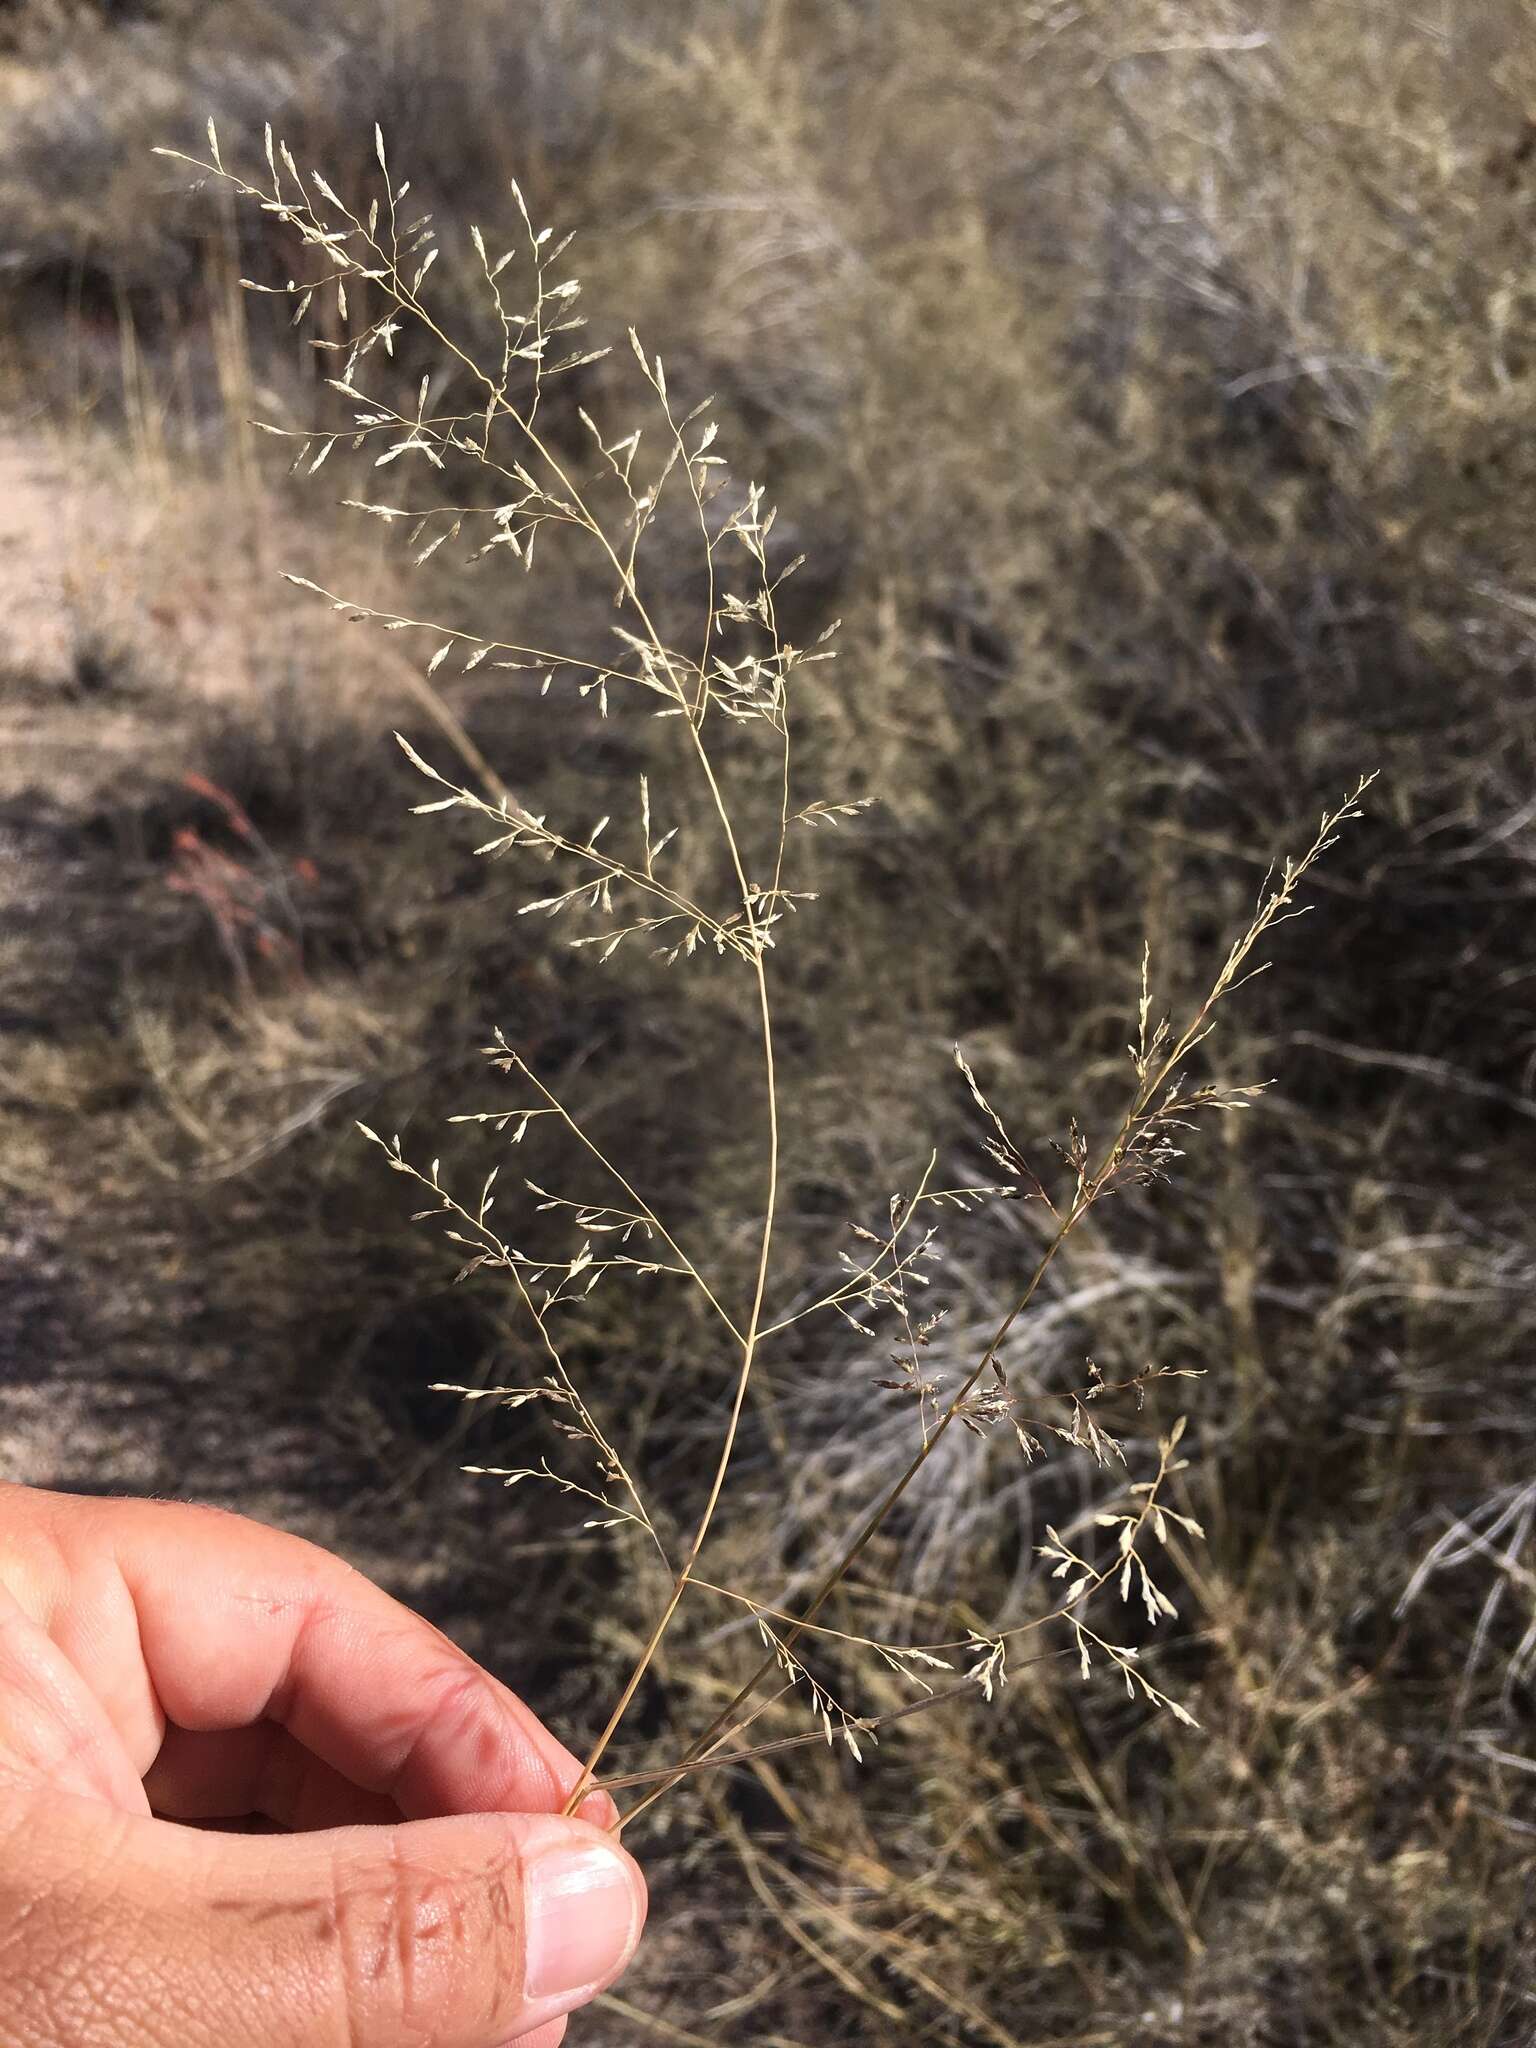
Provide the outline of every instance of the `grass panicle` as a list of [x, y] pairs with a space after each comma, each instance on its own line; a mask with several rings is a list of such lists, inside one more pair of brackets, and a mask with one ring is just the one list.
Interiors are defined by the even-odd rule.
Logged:
[[[811, 668], [834, 659], [835, 620], [798, 647], [781, 624], [781, 590], [804, 562], [779, 550], [766, 486], [732, 474], [711, 401], [683, 398], [632, 327], [626, 332], [641, 424], [600, 424], [583, 403], [574, 446], [550, 427], [550, 387], [602, 363], [610, 347], [591, 344], [567, 235], [536, 223], [514, 181], [511, 236], [467, 230], [482, 296], [474, 332], [435, 300], [431, 277], [444, 245], [374, 129], [374, 189], [347, 198], [266, 129], [264, 174], [251, 179], [226, 164], [211, 121], [205, 158], [166, 152], [226, 186], [293, 238], [301, 277], [245, 287], [289, 301], [295, 327], [330, 317], [314, 340], [345, 423], [261, 423], [293, 448], [291, 470], [314, 478], [336, 454], [391, 475], [392, 500], [348, 496], [345, 506], [398, 532], [414, 570], [452, 549], [466, 578], [516, 568], [562, 545], [612, 586], [608, 648], [549, 648], [520, 636], [517, 598], [498, 585], [506, 637], [488, 637], [473, 624], [359, 603], [297, 573], [288, 579], [358, 625], [407, 638], [420, 652], [419, 692], [437, 700], [440, 675], [494, 665], [521, 688], [564, 697], [571, 721], [672, 723], [623, 814], [558, 820], [520, 800], [462, 742], [451, 774], [398, 735], [406, 760], [432, 791], [415, 812], [465, 815], [481, 834], [475, 855], [548, 872], [518, 912], [564, 922], [567, 944], [604, 964], [629, 944], [677, 966], [704, 954], [749, 981], [760, 1056], [760, 1167], [747, 1227], [756, 1246], [743, 1299], [705, 1268], [642, 1192], [643, 1172], [608, 1155], [577, 1108], [559, 1097], [499, 1029], [486, 1057], [512, 1091], [497, 1107], [460, 1113], [518, 1147], [545, 1118], [562, 1125], [598, 1175], [593, 1192], [561, 1193], [526, 1175], [506, 1223], [494, 1166], [473, 1196], [363, 1124], [461, 1259], [458, 1276], [507, 1275], [546, 1368], [528, 1385], [439, 1389], [547, 1417], [561, 1457], [464, 1469], [504, 1484], [545, 1483], [582, 1506], [585, 1528], [631, 1531], [669, 1581], [633, 1664], [587, 1754], [570, 1811], [593, 1782], [689, 1593], [746, 1607], [763, 1656], [625, 1818], [645, 1812], [685, 1775], [792, 1744], [743, 1745], [759, 1716], [791, 1695], [856, 1761], [883, 1726], [968, 1691], [997, 1695], [1015, 1638], [1060, 1621], [1087, 1680], [1101, 1657], [1133, 1696], [1191, 1722], [1192, 1716], [1142, 1669], [1140, 1648], [1103, 1632], [1098, 1597], [1139, 1606], [1149, 1627], [1177, 1614], [1147, 1545], [1202, 1534], [1198, 1521], [1167, 1503], [1185, 1418], [1163, 1433], [1150, 1477], [1119, 1479], [1093, 1517], [1095, 1544], [1048, 1529], [1038, 1551], [1048, 1590], [1029, 1622], [923, 1643], [836, 1629], [922, 1696], [882, 1715], [846, 1706], [812, 1668], [823, 1613], [851, 1607], [848, 1579], [955, 1423], [977, 1437], [1006, 1425], [1026, 1461], [1056, 1439], [1113, 1474], [1128, 1461], [1094, 1405], [1124, 1394], [1094, 1369], [1048, 1413], [1014, 1395], [1004, 1361], [1009, 1339], [1071, 1235], [1106, 1197], [1164, 1180], [1201, 1117], [1245, 1109], [1267, 1085], [1197, 1080], [1188, 1071], [1228, 999], [1264, 968], [1263, 941], [1306, 908], [1298, 892], [1363, 798], [1369, 778], [1322, 821], [1309, 847], [1265, 876], [1249, 919], [1185, 1023], [1155, 1015], [1149, 950], [1144, 949], [1125, 1110], [1097, 1149], [1074, 1117], [1048, 1165], [1031, 1163], [958, 1047], [955, 1058], [1003, 1183], [931, 1188], [936, 1152], [913, 1189], [890, 1197], [888, 1232], [860, 1231], [842, 1281], [797, 1310], [779, 1304], [774, 1253], [782, 1200], [779, 1054], [774, 1027], [773, 966], [803, 907], [837, 915], [799, 876], [798, 830], [860, 819], [873, 794], [809, 796], [800, 788], [792, 737]], [[803, 1606], [781, 1613], [748, 1590], [704, 1581], [699, 1562], [729, 1501], [734, 1459], [761, 1355], [783, 1331], [835, 1311], [871, 1337], [883, 1321], [898, 1329], [889, 1374], [873, 1383], [915, 1403], [916, 1441]], [[619, 1280], [682, 1286], [703, 1297], [727, 1359], [712, 1474], [690, 1530], [664, 1538], [641, 1458], [622, 1454], [604, 1420], [601, 1375], [586, 1385], [563, 1353], [562, 1312]], [[921, 1358], [943, 1313], [913, 1305], [944, 1269], [933, 1212], [945, 1206], [965, 1220], [997, 1203], [1037, 1203], [1046, 1216], [1042, 1248], [988, 1341], [963, 1373], [930, 1377]], [[691, 619], [653, 592], [652, 555], [691, 534], [698, 605]], [[565, 1225], [567, 1255], [526, 1254], [510, 1234], [527, 1208]], [[391, 366], [405, 329], [436, 363], [404, 392]], [[1136, 1399], [1178, 1369], [1137, 1375]], [[928, 1674], [958, 1669], [967, 1683], [937, 1687]]]

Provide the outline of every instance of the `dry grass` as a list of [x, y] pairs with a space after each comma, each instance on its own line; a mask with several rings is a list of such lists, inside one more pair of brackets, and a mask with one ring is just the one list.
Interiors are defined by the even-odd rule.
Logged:
[[[411, 1559], [415, 1593], [578, 1733], [635, 1662], [657, 1610], [515, 1490], [490, 1518], [459, 1463], [503, 1463], [501, 1436], [422, 1399], [425, 1381], [511, 1380], [522, 1355], [490, 1282], [445, 1296], [443, 1267], [346, 1134], [358, 1115], [428, 1153], [498, 1023], [586, 1105], [606, 1150], [657, 1164], [651, 1199], [710, 1272], [751, 1264], [738, 1198], [759, 1157], [740, 1002], [714, 981], [551, 952], [498, 869], [408, 818], [389, 727], [439, 762], [443, 737], [370, 640], [314, 633], [268, 569], [332, 578], [338, 531], [273, 486], [255, 500], [229, 394], [298, 420], [315, 398], [313, 367], [280, 331], [232, 323], [231, 277], [273, 261], [145, 153], [215, 112], [229, 157], [259, 161], [258, 111], [274, 105], [301, 158], [362, 176], [380, 117], [445, 217], [466, 218], [515, 170], [537, 217], [580, 222], [593, 302], [631, 311], [679, 391], [716, 394], [743, 472], [773, 477], [785, 554], [807, 551], [788, 633], [841, 612], [841, 672], [796, 739], [810, 790], [891, 793], [852, 833], [813, 835], [818, 876], [859, 918], [802, 925], [778, 983], [789, 1130], [779, 1247], [792, 1300], [812, 1299], [830, 1235], [921, 1166], [956, 1036], [1019, 1135], [1112, 1127], [1143, 932], [1180, 1015], [1279, 845], [1298, 845], [1352, 767], [1382, 764], [1371, 815], [1233, 1019], [1230, 1068], [1284, 1085], [1196, 1146], [1174, 1190], [1100, 1208], [1053, 1267], [1008, 1374], [1026, 1394], [1177, 1366], [1200, 1456], [1175, 1500], [1210, 1540], [1170, 1549], [1181, 1619], [1158, 1676], [1203, 1724], [1195, 1737], [1054, 1662], [1016, 1671], [996, 1708], [946, 1707], [898, 1724], [866, 1767], [811, 1749], [677, 1789], [659, 1808], [657, 1938], [628, 1999], [695, 2038], [738, 2041], [1510, 2044], [1530, 2038], [1530, 1168], [1528, 391], [1529, 11], [1405, 18], [1347, 7], [960, 10], [692, 9], [539, 7], [525, 36], [487, 4], [452, 48], [415, 7], [253, 17], [245, 49], [199, 7], [125, 26], [25, 12], [26, 80], [1, 138], [12, 392], [94, 418], [55, 502], [112, 478], [85, 524], [103, 586], [147, 597], [83, 615], [8, 676], [7, 833], [6, 1164], [17, 1270], [5, 1293], [7, 1355], [47, 1382], [7, 1407], [36, 1475], [207, 1492], [299, 1518], [370, 1561]], [[739, 1506], [709, 1573], [796, 1612], [841, 1530], [911, 1443], [903, 1396], [874, 1412], [851, 1334], [777, 1356], [743, 1422]], [[858, 1586], [899, 1589], [892, 1634], [963, 1599], [978, 1628], [1030, 1619], [1035, 1544], [1097, 1504], [1095, 1472], [950, 1430], [930, 1462], [936, 1483], [883, 1527]], [[722, 1379], [707, 1312], [597, 1290], [566, 1355], [607, 1375], [662, 1498], [696, 1504]], [[514, 700], [487, 670], [435, 678], [480, 753], [557, 816], [649, 768], [643, 747]], [[750, 1669], [750, 1633], [686, 1606], [640, 1688], [632, 1750], [672, 1758]], [[986, 1348], [986, 1311], [1034, 1241], [1016, 1204], [970, 1235], [923, 1369], [954, 1376]], [[528, 585], [528, 629], [605, 645], [611, 609], [553, 554]], [[906, 1694], [836, 1655], [819, 1673], [877, 1709]], [[351, 544], [335, 586], [391, 603], [378, 559]], [[181, 832], [250, 876], [197, 889]], [[210, 546], [211, 503], [266, 537]], [[597, 417], [621, 396], [598, 364], [579, 399]], [[616, 2010], [595, 2039], [670, 2038]], [[137, 450], [126, 482], [99, 450], [121, 429]], [[467, 309], [475, 266], [437, 266]], [[255, 838], [184, 777], [234, 797]], [[237, 652], [205, 658], [205, 612]]]

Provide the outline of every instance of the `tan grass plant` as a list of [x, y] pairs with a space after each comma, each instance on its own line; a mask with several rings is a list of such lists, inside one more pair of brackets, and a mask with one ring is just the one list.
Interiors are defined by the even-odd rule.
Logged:
[[[1154, 1468], [1113, 1482], [1084, 1532], [1049, 1529], [1039, 1552], [1053, 1589], [1029, 1622], [915, 1642], [866, 1626], [849, 1577], [955, 1424], [978, 1435], [1010, 1431], [1025, 1461], [1065, 1442], [1115, 1476], [1126, 1458], [1100, 1407], [1180, 1373], [1164, 1365], [1110, 1384], [1090, 1364], [1083, 1382], [1026, 1411], [1007, 1378], [1007, 1341], [1082, 1218], [1118, 1190], [1163, 1179], [1201, 1116], [1245, 1109], [1266, 1085], [1189, 1077], [1225, 1001], [1263, 967], [1262, 942], [1305, 908], [1299, 891], [1368, 786], [1363, 781], [1323, 819], [1308, 847], [1271, 870], [1203, 996], [1180, 1026], [1159, 1014], [1144, 952], [1123, 1112], [1096, 1144], [1073, 1122], [1044, 1166], [1016, 1141], [961, 1052], [955, 1056], [999, 1180], [941, 1186], [936, 1153], [813, 1300], [793, 1308], [776, 1292], [775, 1239], [785, 1201], [773, 965], [801, 916], [827, 916], [802, 872], [805, 834], [855, 822], [872, 799], [865, 791], [810, 796], [798, 786], [795, 705], [834, 654], [835, 621], [803, 648], [782, 627], [779, 593], [799, 566], [775, 541], [776, 511], [763, 484], [735, 478], [721, 450], [711, 401], [685, 402], [632, 329], [627, 339], [645, 410], [640, 425], [612, 426], [575, 407], [586, 444], [571, 444], [545, 400], [558, 379], [582, 379], [609, 351], [589, 342], [564, 238], [535, 223], [516, 184], [510, 247], [468, 229], [484, 320], [471, 334], [433, 296], [442, 243], [375, 133], [376, 190], [352, 202], [268, 132], [264, 176], [227, 166], [211, 122], [206, 158], [169, 151], [291, 237], [302, 277], [245, 286], [286, 299], [332, 368], [327, 382], [347, 415], [332, 426], [265, 425], [295, 445], [293, 468], [312, 476], [331, 460], [390, 472], [391, 496], [348, 496], [348, 507], [400, 534], [417, 568], [445, 549], [464, 552], [464, 573], [523, 570], [556, 549], [608, 580], [614, 602], [609, 646], [548, 646], [525, 638], [505, 584], [506, 637], [488, 637], [470, 623], [363, 605], [303, 575], [288, 579], [351, 619], [421, 648], [416, 693], [458, 760], [452, 770], [399, 742], [431, 792], [415, 810], [469, 818], [486, 859], [513, 857], [551, 876], [520, 908], [561, 921], [572, 945], [604, 963], [627, 948], [747, 980], [760, 1058], [760, 1182], [746, 1200], [754, 1251], [740, 1293], [691, 1249], [686, 1220], [657, 1213], [640, 1163], [612, 1158], [587, 1120], [499, 1030], [485, 1055], [511, 1094], [458, 1117], [516, 1145], [548, 1123], [603, 1177], [602, 1194], [588, 1198], [524, 1177], [517, 1222], [503, 1223], [494, 1168], [473, 1191], [364, 1126], [460, 1255], [460, 1277], [500, 1272], [514, 1290], [543, 1362], [526, 1384], [444, 1388], [470, 1401], [545, 1412], [561, 1452], [479, 1471], [509, 1486], [540, 1481], [578, 1503], [585, 1527], [619, 1529], [662, 1569], [664, 1587], [633, 1665], [589, 1747], [573, 1806], [600, 1770], [685, 1599], [719, 1600], [749, 1613], [763, 1652], [713, 1716], [663, 1768], [607, 1776], [611, 1789], [640, 1791], [630, 1821], [687, 1776], [822, 1738], [854, 1756], [887, 1724], [1003, 1685], [1017, 1637], [1059, 1624], [1088, 1679], [1099, 1662], [1150, 1705], [1190, 1720], [1099, 1610], [1134, 1603], [1152, 1626], [1177, 1612], [1153, 1561], [1176, 1534], [1198, 1539], [1199, 1523], [1168, 1503], [1168, 1480], [1184, 1468], [1182, 1416], [1161, 1430]], [[839, 1314], [884, 1356], [868, 1400], [891, 1394], [911, 1408], [911, 1453], [884, 1479], [809, 1599], [781, 1612], [756, 1592], [706, 1579], [700, 1561], [729, 1503], [733, 1465], [750, 1400], [771, 1401], [755, 1368], [777, 1337]], [[567, 1363], [561, 1309], [612, 1279], [681, 1286], [701, 1298], [727, 1356], [715, 1454], [692, 1523], [675, 1539], [605, 1416], [603, 1391]], [[572, 717], [630, 731], [668, 720], [625, 803], [587, 825], [532, 809], [486, 761], [448, 705], [440, 680], [490, 664], [517, 686], [566, 699]], [[937, 1225], [1003, 1203], [1036, 1212], [1039, 1246], [972, 1365], [946, 1376], [927, 1364], [938, 1316], [918, 1299], [941, 1268]], [[855, 1648], [911, 1688], [907, 1705], [870, 1715], [838, 1699], [812, 1668], [818, 1638]], [[692, 548], [694, 612], [651, 584], [649, 564]], [[786, 1696], [810, 1707], [811, 1729], [751, 1742], [748, 1731]], [[524, 1219], [540, 1213], [569, 1232], [564, 1256], [524, 1252]], [[404, 394], [393, 358], [404, 331], [435, 366]]]

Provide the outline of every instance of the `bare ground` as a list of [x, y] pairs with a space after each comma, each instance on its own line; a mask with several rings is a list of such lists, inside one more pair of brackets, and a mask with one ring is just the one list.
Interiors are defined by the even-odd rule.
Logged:
[[[188, 545], [190, 527], [229, 517], [229, 501], [181, 481], [172, 493], [153, 469], [95, 441], [87, 452], [17, 426], [0, 430], [0, 1028], [5, 1052], [0, 1107], [0, 1476], [39, 1486], [195, 1497], [223, 1502], [331, 1542], [399, 1587], [431, 1580], [432, 1562], [406, 1569], [397, 1529], [376, 1548], [364, 1532], [374, 1509], [397, 1512], [375, 1454], [329, 1425], [319, 1405], [267, 1392], [188, 1261], [173, 1219], [182, 1203], [208, 1199], [208, 1189], [167, 1158], [163, 1127], [196, 1117], [176, 1096], [124, 962], [102, 952], [93, 926], [112, 906], [140, 850], [132, 842], [148, 762], [175, 777], [210, 706], [251, 689], [250, 672], [230, 615], [250, 616], [249, 586], [271, 570], [250, 533], [230, 533], [228, 551]], [[142, 1202], [117, 1195], [126, 1175], [163, 1183], [164, 1228], [145, 1234]]]

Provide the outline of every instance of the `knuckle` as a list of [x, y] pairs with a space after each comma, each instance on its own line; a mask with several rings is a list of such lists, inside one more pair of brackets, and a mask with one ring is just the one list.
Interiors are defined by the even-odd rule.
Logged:
[[362, 1871], [343, 1854], [333, 1863], [329, 1916], [337, 2041], [349, 2045], [374, 2039], [383, 2027], [453, 2036], [470, 2025], [514, 2024], [522, 1990], [523, 1917], [519, 1872], [488, 1866], [480, 1883], [466, 1884], [462, 1869], [448, 1875], [411, 1849], [408, 1832], [392, 1832], [389, 1843]]
[[456, 1754], [482, 1771], [491, 1769], [506, 1742], [506, 1719], [501, 1692], [492, 1677], [450, 1646], [445, 1646], [441, 1659], [435, 1659], [423, 1677], [421, 1694], [412, 1714], [416, 1726], [396, 1772], [391, 1790], [405, 1787], [418, 1756], [429, 1739], [435, 1748], [451, 1747]]
[[47, 1524], [35, 1518], [8, 1518], [0, 1511], [0, 1588], [11, 1595], [17, 1606], [30, 1620], [44, 1626], [66, 1597], [69, 1581], [69, 1568], [58, 1539]]

